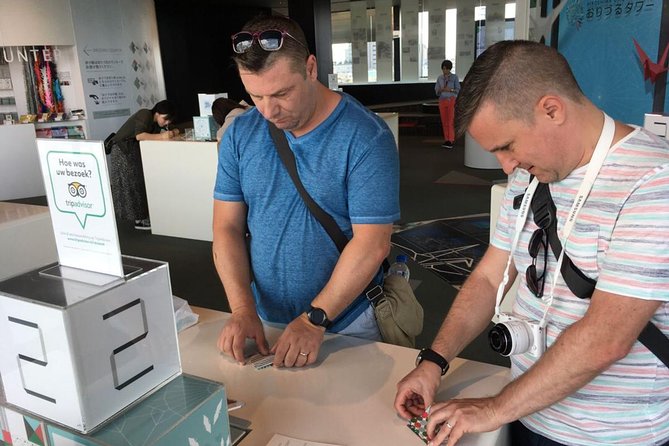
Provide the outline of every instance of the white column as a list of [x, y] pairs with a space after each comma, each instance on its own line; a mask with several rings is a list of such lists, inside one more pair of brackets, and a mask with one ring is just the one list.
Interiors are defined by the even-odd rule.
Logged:
[[530, 5], [528, 0], [516, 0], [516, 9], [514, 25], [514, 39], [522, 39], [526, 40], [529, 39], [529, 25], [530, 21], [529, 17], [530, 11]]
[[402, 55], [401, 59], [402, 73], [401, 80], [405, 82], [418, 80], [418, 14], [419, 10], [418, 5], [418, 0], [403, 0], [401, 6], [401, 49]]
[[486, 6], [485, 33], [486, 49], [495, 43], [504, 40], [505, 20], [505, 5], [504, 0], [489, 0]]
[[352, 74], [354, 83], [364, 83], [368, 82], [367, 45], [367, 4], [366, 0], [350, 2], [352, 42]]
[[457, 18], [456, 69], [456, 73], [460, 79], [464, 79], [475, 58], [475, 36], [474, 13], [474, 6], [471, 0], [459, 0], [456, 5], [457, 11]]
[[392, 0], [376, 0], [375, 5], [375, 18], [376, 52], [377, 82], [393, 82], [393, 42], [392, 19]]
[[445, 57], [445, 7], [446, 3], [442, 0], [426, 0], [426, 8], [429, 13], [429, 29], [428, 33], [429, 37], [428, 56], [428, 77], [434, 81], [442, 73], [441, 64]]

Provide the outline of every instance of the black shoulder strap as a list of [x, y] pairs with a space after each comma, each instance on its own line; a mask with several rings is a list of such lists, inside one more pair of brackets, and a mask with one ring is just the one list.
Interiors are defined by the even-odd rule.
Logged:
[[[298, 192], [310, 211], [324, 228], [337, 247], [340, 253], [342, 252], [349, 240], [332, 217], [319, 206], [313, 199], [306, 190], [300, 179], [298, 174], [294, 155], [289, 146], [284, 132], [268, 121], [269, 129], [277, 151], [281, 160], [288, 172]], [[382, 296], [382, 288], [372, 280], [365, 289], [364, 293], [375, 306]], [[389, 263], [385, 258], [382, 265], [385, 272], [389, 267]]]
[[[557, 233], [557, 211], [547, 183], [539, 183], [531, 203], [531, 208], [534, 216], [534, 220], [537, 225], [547, 228], [549, 243], [556, 259], [558, 260], [563, 249]], [[594, 291], [597, 281], [587, 276], [573, 263], [569, 257], [565, 254], [560, 270], [562, 276], [572, 293], [581, 299], [590, 298]], [[669, 338], [658, 328], [650, 320], [637, 339], [669, 368]]]
[[[559, 259], [562, 249], [561, 243], [557, 231], [557, 213], [555, 205], [550, 194], [549, 185], [546, 183], [539, 183], [531, 203], [531, 208], [534, 216], [534, 220], [537, 225], [546, 228], [550, 245], [556, 259]], [[560, 268], [561, 274], [572, 293], [581, 299], [591, 297], [594, 291], [596, 285], [596, 281], [583, 274], [581, 270], [574, 265], [569, 256], [565, 254], [562, 264]]]
[[333, 218], [318, 205], [309, 194], [304, 187], [299, 177], [294, 156], [289, 146], [284, 132], [268, 121], [270, 133], [274, 142], [277, 151], [281, 160], [288, 172], [293, 182], [301, 197], [309, 209], [326, 231], [337, 247], [341, 254], [348, 242], [348, 238], [341, 230]]

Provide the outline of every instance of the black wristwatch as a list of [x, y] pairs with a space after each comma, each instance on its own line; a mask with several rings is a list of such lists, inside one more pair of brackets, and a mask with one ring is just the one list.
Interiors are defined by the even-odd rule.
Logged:
[[416, 367], [425, 360], [432, 362], [438, 365], [441, 369], [441, 376], [445, 375], [449, 368], [449, 364], [447, 360], [442, 356], [438, 353], [431, 349], [427, 348], [423, 348], [419, 353], [416, 359]]
[[331, 326], [331, 322], [328, 318], [327, 315], [323, 309], [311, 306], [309, 311], [307, 313], [308, 320], [315, 326], [323, 327], [327, 329]]

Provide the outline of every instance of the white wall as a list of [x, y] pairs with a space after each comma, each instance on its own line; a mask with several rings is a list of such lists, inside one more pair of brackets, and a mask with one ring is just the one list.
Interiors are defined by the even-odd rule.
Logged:
[[0, 0], [0, 47], [7, 46], [42, 45], [74, 45], [74, 37], [69, 0]]
[[141, 108], [150, 108], [157, 102], [165, 98], [165, 91], [154, 4], [153, 0], [70, 0], [75, 34], [78, 62], [87, 114], [90, 139], [104, 139], [109, 133], [118, 129], [132, 113]]
[[[166, 98], [154, 2], [149, 0], [0, 0], [0, 47], [43, 45], [59, 46], [60, 53], [56, 61], [60, 73], [70, 73], [70, 85], [63, 88], [66, 110], [85, 108], [87, 117], [87, 139], [104, 139], [109, 133], [118, 129], [132, 113], [141, 108], [151, 108], [156, 102]], [[22, 69], [17, 57], [13, 47], [16, 67], [12, 69], [12, 77], [19, 115], [27, 112], [22, 85]], [[135, 51], [130, 50], [134, 42]], [[104, 77], [105, 83], [99, 82]]]

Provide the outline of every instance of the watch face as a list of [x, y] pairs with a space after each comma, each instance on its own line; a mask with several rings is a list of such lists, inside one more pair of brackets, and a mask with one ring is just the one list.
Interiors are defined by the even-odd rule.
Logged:
[[328, 321], [325, 311], [319, 308], [313, 308], [309, 311], [308, 315], [310, 322], [314, 324], [314, 325], [323, 326], [327, 325]]

